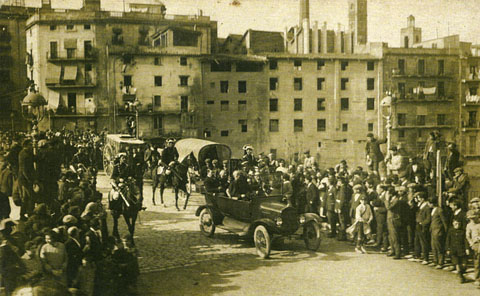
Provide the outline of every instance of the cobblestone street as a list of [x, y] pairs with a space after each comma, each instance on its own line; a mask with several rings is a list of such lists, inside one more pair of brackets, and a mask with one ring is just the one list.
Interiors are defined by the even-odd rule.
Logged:
[[[141, 213], [137, 225], [135, 238], [140, 256], [139, 260], [141, 271], [138, 286], [138, 295], [266, 295], [265, 290], [270, 295], [343, 295], [347, 294], [368, 295], [477, 295], [478, 291], [472, 283], [460, 285], [455, 275], [450, 272], [437, 270], [404, 260], [394, 261], [384, 255], [373, 252], [367, 255], [356, 254], [350, 244], [324, 238], [319, 251], [315, 253], [306, 250], [303, 241], [286, 240], [282, 246], [275, 246], [270, 260], [262, 260], [257, 256], [253, 244], [217, 228], [214, 238], [203, 237], [198, 228], [198, 221], [194, 214], [197, 206], [203, 203], [203, 197], [195, 193], [190, 199], [187, 210], [177, 211], [174, 205], [174, 198], [170, 188], [165, 191], [167, 207], [151, 205], [151, 190], [147, 183], [144, 190], [146, 211]], [[108, 190], [108, 181], [105, 175], [100, 175], [98, 185], [105, 194]], [[123, 220], [120, 224], [122, 233], [126, 232]], [[184, 200], [182, 196], [178, 202], [183, 206]]]

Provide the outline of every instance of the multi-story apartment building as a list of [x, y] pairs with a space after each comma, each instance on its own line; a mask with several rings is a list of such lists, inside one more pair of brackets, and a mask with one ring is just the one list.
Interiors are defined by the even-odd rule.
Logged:
[[266, 136], [261, 146], [262, 151], [276, 152], [280, 157], [286, 157], [309, 150], [323, 167], [332, 165], [344, 159], [351, 163], [359, 165], [364, 162], [365, 139], [368, 132], [378, 133], [378, 108], [382, 94], [381, 74], [382, 68], [380, 60], [373, 55], [342, 55], [328, 54], [307, 56], [286, 54], [268, 54], [269, 64], [267, 69], [269, 90], [268, 95], [267, 123], [264, 128]]
[[384, 69], [383, 79], [386, 91], [391, 91], [394, 98], [392, 108], [393, 117], [392, 122], [393, 127], [392, 136], [392, 143], [403, 143], [406, 150], [412, 155], [416, 155], [422, 152], [430, 132], [439, 131], [442, 135], [443, 139], [447, 141], [455, 141], [457, 135], [458, 117], [455, 112], [458, 105], [459, 59], [459, 50], [420, 48], [385, 48], [383, 61]]
[[0, 107], [0, 129], [4, 130], [8, 130], [16, 128], [20, 130], [24, 123], [21, 119], [20, 102], [26, 94], [27, 80], [27, 73], [26, 64], [31, 63], [31, 58], [27, 60], [26, 49], [25, 22], [29, 15], [34, 10], [25, 8], [22, 1], [9, 1], [0, 7]]
[[266, 57], [217, 55], [213, 55], [202, 63], [203, 95], [201, 118], [203, 129], [203, 135], [206, 139], [229, 144], [237, 157], [241, 155], [242, 147], [246, 142], [258, 147], [267, 140], [264, 127], [268, 121], [266, 117], [268, 105], [267, 91], [268, 87], [268, 79], [265, 70], [266, 66]]
[[[34, 62], [29, 71], [39, 90], [48, 100], [51, 111], [48, 124], [51, 128], [74, 127], [87, 128], [100, 130], [106, 127], [112, 132], [119, 132], [125, 129], [125, 121], [128, 116], [136, 116], [131, 107], [127, 112], [125, 106], [137, 101], [142, 105], [137, 109], [141, 112], [139, 130], [145, 137], [167, 132], [174, 132], [181, 136], [197, 134], [192, 132], [195, 121], [194, 116], [181, 115], [181, 113], [194, 111], [195, 93], [199, 93], [200, 79], [200, 62], [194, 59], [206, 54], [210, 54], [216, 48], [217, 24], [201, 14], [193, 16], [175, 15], [166, 15], [164, 4], [132, 4], [128, 12], [100, 11], [100, 0], [86, 0], [81, 10], [63, 10], [49, 9], [49, 4], [45, 2], [44, 7], [27, 20], [27, 50], [32, 53]], [[184, 132], [179, 128], [181, 121], [188, 130]]]

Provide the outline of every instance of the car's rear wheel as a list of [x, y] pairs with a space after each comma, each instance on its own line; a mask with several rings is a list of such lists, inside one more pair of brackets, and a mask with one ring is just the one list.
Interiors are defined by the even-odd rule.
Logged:
[[215, 227], [210, 209], [204, 208], [201, 212], [199, 216], [200, 228], [202, 234], [208, 237], [213, 237], [215, 231]]
[[320, 245], [321, 240], [320, 227], [315, 221], [310, 221], [305, 224], [303, 233], [305, 244], [308, 250], [315, 251], [317, 251]]
[[257, 252], [257, 253], [260, 257], [265, 259], [269, 257], [271, 250], [271, 239], [270, 234], [269, 234], [267, 229], [263, 225], [259, 225], [255, 228], [254, 235], [254, 241]]

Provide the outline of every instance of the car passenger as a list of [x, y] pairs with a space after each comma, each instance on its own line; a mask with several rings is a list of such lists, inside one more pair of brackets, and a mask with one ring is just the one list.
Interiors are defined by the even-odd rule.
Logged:
[[205, 190], [210, 193], [216, 193], [221, 191], [221, 188], [219, 180], [214, 176], [214, 171], [212, 170], [207, 170], [207, 175], [204, 181]]
[[249, 187], [245, 178], [242, 174], [241, 171], [234, 171], [233, 173], [233, 177], [234, 179], [227, 190], [227, 194], [230, 198], [234, 198], [235, 197], [239, 199], [245, 198], [248, 193], [248, 191]]

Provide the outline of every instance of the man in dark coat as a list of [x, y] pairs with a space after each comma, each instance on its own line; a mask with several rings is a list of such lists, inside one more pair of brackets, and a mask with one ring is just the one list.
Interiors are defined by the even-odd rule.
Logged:
[[[317, 188], [313, 182], [312, 183], [313, 178], [309, 175], [308, 174], [305, 178], [306, 188], [306, 193], [305, 197], [306, 205], [304, 203], [304, 207], [303, 212], [313, 213], [317, 213], [318, 215], [319, 197], [319, 193]], [[302, 206], [302, 204], [301, 200], [297, 200], [297, 206]]]
[[335, 237], [337, 233], [336, 225], [338, 219], [337, 214], [335, 211], [335, 207], [337, 196], [336, 181], [335, 177], [332, 176], [328, 178], [325, 200], [324, 198], [323, 208], [326, 213], [329, 225], [330, 225], [330, 232], [327, 237]]
[[384, 161], [384, 156], [380, 148], [380, 145], [386, 143], [387, 141], [386, 139], [380, 140], [375, 139], [372, 133], [368, 133], [370, 134], [367, 134], [367, 141], [365, 149], [365, 152], [368, 166], [374, 173], [375, 171], [378, 176], [379, 164]]
[[79, 236], [79, 231], [77, 227], [73, 226], [68, 229], [68, 233], [69, 237], [65, 243], [65, 247], [67, 254], [67, 267], [66, 269], [67, 283], [70, 288], [77, 275], [78, 270], [82, 263], [83, 254], [82, 247]]
[[32, 146], [32, 143], [30, 139], [26, 139], [22, 144], [22, 149], [19, 154], [18, 162], [19, 166], [18, 171], [18, 187], [22, 203], [20, 214], [22, 218], [26, 214], [30, 216], [32, 214], [35, 202], [34, 197], [33, 186], [36, 181], [35, 176], [34, 162], [34, 158]]
[[394, 256], [394, 259], [400, 259], [401, 257], [400, 243], [401, 219], [401, 202], [395, 191], [393, 187], [389, 187], [387, 193], [386, 192], [385, 206], [387, 210], [387, 226], [389, 235], [389, 239], [392, 250], [387, 256]]
[[470, 185], [468, 175], [464, 173], [463, 168], [459, 167], [454, 170], [454, 174], [452, 187], [448, 190], [448, 192], [451, 196], [455, 196], [460, 199], [465, 208], [468, 203], [468, 193]]
[[13, 185], [15, 176], [11, 164], [6, 160], [1, 169], [0, 167], [0, 220], [7, 218], [10, 216], [11, 209], [9, 199], [13, 192]]
[[349, 212], [349, 206], [353, 192], [352, 189], [348, 183], [348, 179], [344, 177], [341, 177], [338, 182], [339, 187], [336, 195], [335, 208], [335, 213], [337, 214], [340, 227], [337, 239], [340, 241], [346, 240], [346, 233], [347, 223]]
[[445, 244], [444, 246], [445, 239], [445, 235], [448, 228], [447, 222], [442, 208], [437, 206], [437, 201], [435, 196], [429, 203], [430, 207], [432, 208], [431, 217], [430, 231], [431, 235], [431, 246], [433, 254], [433, 260], [436, 265], [436, 269], [442, 269], [444, 262], [444, 256]]
[[448, 146], [448, 152], [446, 161], [445, 166], [445, 170], [446, 176], [450, 179], [452, 179], [454, 175], [454, 170], [459, 167], [461, 167], [460, 156], [460, 155], [459, 151], [458, 151], [455, 143], [450, 143]]
[[[418, 201], [418, 210], [416, 214], [416, 229], [415, 233], [416, 237], [416, 249], [415, 251], [417, 259], [421, 257], [419, 256], [423, 256], [422, 264], [425, 265], [429, 264], [429, 240], [431, 217], [431, 210], [426, 199], [428, 195], [424, 192], [419, 192], [415, 194], [415, 197]], [[422, 254], [420, 254], [420, 249], [421, 251]]]

